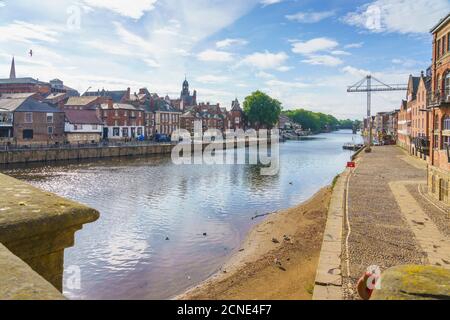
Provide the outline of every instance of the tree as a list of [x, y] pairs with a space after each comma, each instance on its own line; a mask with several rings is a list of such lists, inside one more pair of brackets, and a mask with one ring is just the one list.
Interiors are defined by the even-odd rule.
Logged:
[[260, 127], [264, 127], [270, 129], [274, 127], [279, 120], [279, 116], [281, 112], [281, 103], [277, 100], [272, 98], [266, 94], [260, 91], [257, 91], [246, 97], [244, 101], [243, 106], [244, 113], [246, 118], [255, 129], [259, 129]]

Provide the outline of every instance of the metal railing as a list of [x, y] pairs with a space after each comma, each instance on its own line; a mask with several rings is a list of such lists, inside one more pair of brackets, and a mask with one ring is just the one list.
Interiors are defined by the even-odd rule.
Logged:
[[428, 105], [431, 106], [438, 106], [444, 103], [450, 103], [450, 88], [447, 88], [447, 89], [439, 91], [434, 92], [430, 92], [428, 95]]

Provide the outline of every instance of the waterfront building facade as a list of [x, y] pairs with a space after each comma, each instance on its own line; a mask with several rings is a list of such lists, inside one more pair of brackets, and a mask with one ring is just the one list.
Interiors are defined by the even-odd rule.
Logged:
[[244, 129], [244, 114], [239, 102], [237, 98], [232, 102], [230, 112], [228, 112], [227, 117], [227, 123], [226, 128], [229, 129], [233, 130]]
[[407, 101], [402, 100], [399, 111], [398, 115], [398, 119], [397, 144], [404, 149], [410, 151], [411, 121], [411, 111], [408, 112]]
[[34, 93], [20, 93], [18, 94], [3, 94], [0, 98], [0, 140], [5, 143], [24, 144], [49, 144], [62, 143], [64, 140], [64, 112], [48, 104], [37, 100]]
[[430, 147], [428, 173], [428, 185], [430, 194], [437, 199], [450, 204], [448, 192], [450, 180], [450, 176], [449, 172], [450, 168], [450, 13], [445, 18], [440, 21], [431, 31], [433, 38], [433, 43], [431, 73], [431, 91], [428, 96]]
[[101, 119], [103, 123], [103, 132], [102, 137], [103, 139], [124, 140], [131, 140], [145, 135], [144, 116], [144, 110], [131, 104], [125, 103], [116, 103], [110, 98], [107, 103], [101, 103]]
[[65, 111], [65, 128], [66, 142], [71, 143], [79, 143], [83, 144], [88, 143], [97, 143], [101, 140], [103, 132], [103, 122], [98, 116], [96, 110], [77, 110], [69, 109]]

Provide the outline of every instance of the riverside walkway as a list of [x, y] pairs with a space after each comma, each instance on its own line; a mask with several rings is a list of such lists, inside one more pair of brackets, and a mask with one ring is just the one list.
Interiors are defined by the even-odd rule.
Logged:
[[394, 146], [373, 147], [373, 152], [368, 154], [364, 153], [359, 157], [357, 167], [350, 175], [346, 197], [347, 205], [346, 214], [343, 219], [342, 249], [341, 257], [343, 299], [357, 299], [355, 288], [357, 281], [369, 266], [379, 266], [382, 272], [392, 266], [407, 264], [421, 264], [434, 265], [450, 268], [450, 226], [449, 209], [433, 202], [426, 194], [426, 162], [409, 156], [398, 147]]

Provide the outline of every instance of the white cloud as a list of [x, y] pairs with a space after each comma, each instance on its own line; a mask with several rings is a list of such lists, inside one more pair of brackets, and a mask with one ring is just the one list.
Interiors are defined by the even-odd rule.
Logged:
[[450, 11], [450, 2], [447, 0], [435, 0], [431, 1], [427, 0], [376, 0], [359, 8], [354, 12], [349, 13], [341, 19], [345, 23], [374, 32], [395, 32], [403, 34], [410, 33], [428, 33], [431, 27], [433, 26]]
[[59, 33], [49, 27], [16, 20], [12, 23], [7, 25], [0, 26], [0, 35], [1, 33], [0, 42], [6, 41], [4, 42], [20, 42], [31, 43], [35, 41], [39, 41], [51, 43], [54, 43], [58, 41], [57, 37]]
[[269, 80], [265, 82], [266, 85], [272, 87], [281, 87], [290, 88], [301, 89], [309, 87], [310, 85], [305, 83], [299, 82], [290, 82], [278, 80]]
[[257, 52], [247, 56], [242, 60], [241, 64], [243, 64], [258, 68], [263, 70], [268, 69], [278, 69], [283, 66], [287, 59], [288, 59], [288, 55], [284, 52], [272, 53], [267, 51], [263, 52]]
[[148, 66], [152, 68], [159, 68], [161, 67], [159, 63], [156, 61], [150, 58], [146, 58], [142, 60], [148, 65], [146, 66]]
[[342, 55], [347, 56], [352, 54], [346, 51], [340, 50], [334, 50], [330, 52], [331, 54], [336, 55]]
[[268, 79], [275, 78], [275, 76], [271, 74], [264, 71], [260, 71], [256, 73], [256, 77], [264, 79]]
[[329, 55], [311, 55], [306, 58], [307, 59], [302, 60], [302, 62], [313, 65], [335, 66], [337, 66], [343, 63], [344, 62], [340, 59], [336, 57]]
[[293, 69], [293, 67], [287, 66], [281, 66], [276, 69], [277, 70], [281, 72], [285, 72], [289, 71]]
[[311, 40], [304, 42], [296, 42], [292, 44], [292, 50], [294, 53], [303, 54], [311, 54], [316, 52], [328, 50], [336, 48], [339, 44], [337, 42], [331, 39], [323, 37], [312, 39]]
[[357, 78], [362, 77], [364, 77], [372, 73], [370, 72], [372, 71], [361, 69], [360, 69], [350, 66], [345, 66], [345, 67], [341, 69], [344, 73], [351, 75]]
[[140, 19], [145, 13], [145, 12], [153, 10], [157, 0], [135, 0], [130, 3], [129, 1], [119, 0], [83, 0], [89, 6], [90, 6], [102, 9], [107, 9], [112, 11], [120, 15], [130, 18], [136, 19]]
[[275, 4], [282, 2], [284, 0], [261, 0], [260, 2], [263, 6], [264, 7]]
[[355, 48], [360, 48], [362, 47], [364, 43], [362, 42], [358, 42], [360, 43], [351, 43], [344, 46], [344, 48], [348, 49]]
[[332, 16], [335, 14], [334, 11], [324, 11], [320, 12], [301, 12], [291, 15], [286, 15], [286, 18], [291, 21], [295, 21], [301, 23], [316, 23]]
[[195, 80], [198, 82], [208, 84], [206, 83], [211, 83], [213, 84], [217, 83], [221, 83], [225, 82], [229, 80], [229, 78], [225, 76], [209, 75], [204, 75], [197, 77]]
[[220, 49], [226, 48], [231, 46], [240, 45], [246, 45], [248, 42], [246, 40], [242, 39], [233, 39], [227, 38], [229, 39], [226, 39], [216, 42], [216, 47]]
[[231, 53], [223, 51], [213, 50], [205, 50], [197, 55], [197, 58], [202, 61], [207, 61], [224, 62], [228, 62], [233, 60], [233, 56]]

